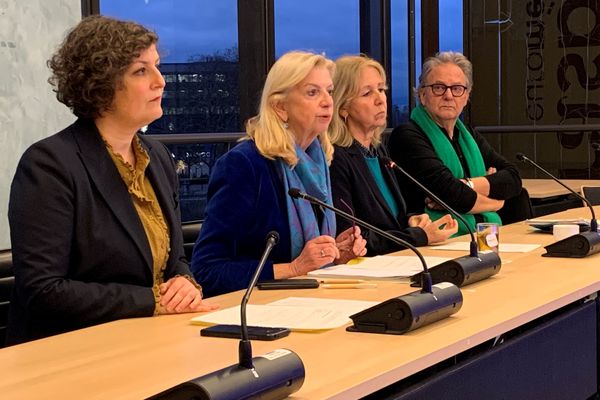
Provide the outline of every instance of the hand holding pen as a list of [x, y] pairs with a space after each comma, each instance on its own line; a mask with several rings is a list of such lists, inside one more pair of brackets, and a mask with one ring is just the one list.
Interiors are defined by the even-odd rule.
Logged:
[[[353, 220], [352, 227], [341, 233], [336, 239], [336, 245], [340, 251], [340, 258], [335, 260], [335, 264], [343, 264], [354, 258], [365, 255], [366, 253], [366, 240], [362, 237], [360, 229]], [[340, 199], [341, 204], [346, 207], [349, 213], [354, 217], [354, 213], [352, 207], [342, 199]]]
[[362, 237], [359, 226], [349, 228], [338, 235], [336, 239], [336, 246], [339, 250], [341, 256], [335, 260], [335, 264], [344, 264], [353, 259], [360, 256], [364, 256], [366, 253], [366, 240]]

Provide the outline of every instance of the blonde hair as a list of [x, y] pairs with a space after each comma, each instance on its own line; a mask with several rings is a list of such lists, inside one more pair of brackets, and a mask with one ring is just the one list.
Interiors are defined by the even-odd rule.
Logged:
[[[369, 57], [363, 54], [356, 56], [345, 56], [341, 57], [336, 60], [336, 74], [334, 80], [334, 107], [333, 118], [328, 130], [331, 142], [343, 147], [349, 147], [353, 142], [353, 137], [346, 124], [340, 115], [340, 111], [344, 108], [348, 107], [351, 101], [359, 94], [360, 88], [359, 84], [360, 74], [367, 68], [372, 67], [376, 69], [379, 73], [384, 82], [386, 82], [386, 74], [384, 69], [380, 63]], [[385, 126], [376, 129], [372, 142], [375, 147], [381, 142], [381, 134], [385, 130]]]
[[[285, 54], [276, 61], [268, 73], [262, 93], [258, 114], [247, 121], [246, 126], [247, 136], [243, 139], [250, 139], [254, 140], [259, 153], [269, 159], [282, 158], [289, 166], [295, 166], [298, 161], [295, 149], [295, 138], [292, 132], [284, 127], [282, 122], [275, 110], [276, 104], [286, 99], [290, 89], [299, 84], [315, 67], [325, 67], [333, 77], [335, 73], [335, 64], [324, 56], [308, 52], [298, 51], [293, 51]], [[318, 135], [329, 165], [333, 156], [333, 148], [326, 131]]]

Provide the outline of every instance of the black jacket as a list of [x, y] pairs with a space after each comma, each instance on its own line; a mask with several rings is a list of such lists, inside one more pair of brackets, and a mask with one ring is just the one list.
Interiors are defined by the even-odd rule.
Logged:
[[[345, 148], [335, 145], [334, 157], [330, 167], [333, 201], [335, 206], [347, 212], [347, 207], [342, 204], [341, 198], [352, 208], [355, 216], [416, 246], [422, 246], [427, 244], [427, 235], [420, 227], [408, 227], [408, 216], [406, 212], [406, 205], [393, 173], [386, 167], [380, 158], [379, 161], [383, 176], [398, 206], [399, 216], [394, 216], [377, 185], [357, 144], [353, 143], [350, 147]], [[372, 256], [400, 250], [404, 248], [374, 233], [361, 228], [367, 241], [367, 255]], [[337, 234], [351, 227], [352, 223], [338, 216], [337, 221]], [[380, 147], [378, 151], [383, 155], [384, 150]]]
[[[456, 211], [460, 213], [466, 213], [472, 209], [477, 199], [477, 194], [453, 175], [437, 155], [430, 140], [422, 129], [411, 120], [407, 123], [394, 129], [389, 138], [387, 148], [392, 159], [399, 165]], [[493, 167], [497, 169], [497, 173], [487, 176], [490, 186], [489, 198], [505, 200], [519, 195], [522, 187], [519, 173], [515, 165], [509, 162], [492, 148], [486, 140], [476, 132], [472, 132], [473, 137], [482, 155], [486, 169]], [[425, 193], [406, 178], [398, 174], [398, 180], [404, 189], [408, 211], [422, 213], [425, 208]], [[460, 133], [455, 129], [454, 136]]]
[[[15, 284], [8, 325], [7, 342], [17, 343], [122, 318], [152, 316], [154, 309], [152, 256], [145, 232], [127, 188], [109, 154], [93, 121], [80, 119], [62, 131], [31, 146], [21, 158], [11, 188], [8, 217], [10, 222]], [[178, 183], [172, 160], [164, 145], [142, 136], [141, 141], [151, 159], [146, 172], [158, 199], [170, 231], [170, 254], [164, 274], [165, 281], [177, 274], [191, 275], [184, 255], [178, 201]]]

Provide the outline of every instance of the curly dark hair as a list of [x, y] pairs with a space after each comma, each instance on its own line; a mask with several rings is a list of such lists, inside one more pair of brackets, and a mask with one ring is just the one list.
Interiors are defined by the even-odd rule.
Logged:
[[116, 89], [122, 86], [124, 73], [132, 62], [145, 50], [158, 41], [158, 35], [143, 26], [134, 22], [123, 21], [98, 15], [94, 15], [83, 19], [69, 32], [57, 51], [46, 63], [53, 73], [47, 81], [53, 86], [58, 100], [69, 108], [77, 117], [88, 118], [96, 118], [101, 116], [103, 112], [111, 110]]

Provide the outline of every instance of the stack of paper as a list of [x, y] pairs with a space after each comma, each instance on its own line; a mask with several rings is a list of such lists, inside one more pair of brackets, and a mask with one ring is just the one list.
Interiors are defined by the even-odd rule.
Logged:
[[[359, 263], [351, 265], [337, 265], [309, 272], [307, 275], [322, 278], [349, 278], [372, 279], [382, 279], [409, 280], [410, 277], [423, 271], [422, 263], [417, 256], [377, 256], [370, 258], [366, 258]], [[428, 267], [432, 267], [441, 263], [449, 260], [449, 258], [437, 257], [424, 257]]]
[[[291, 297], [273, 302], [266, 305], [247, 305], [247, 323], [251, 326], [276, 327], [285, 327], [295, 331], [316, 331], [332, 329], [351, 323], [349, 316], [366, 309], [378, 303], [367, 301], [312, 298], [303, 298]], [[240, 325], [240, 306], [226, 309], [195, 317], [190, 320], [192, 324], [201, 325], [224, 324]]]
[[552, 233], [553, 225], [563, 224], [572, 225], [579, 225], [581, 231], [589, 230], [590, 223], [589, 219], [580, 218], [566, 219], [549, 219], [540, 218], [536, 219], [529, 219], [525, 221], [528, 225], [542, 232], [548, 233]]

